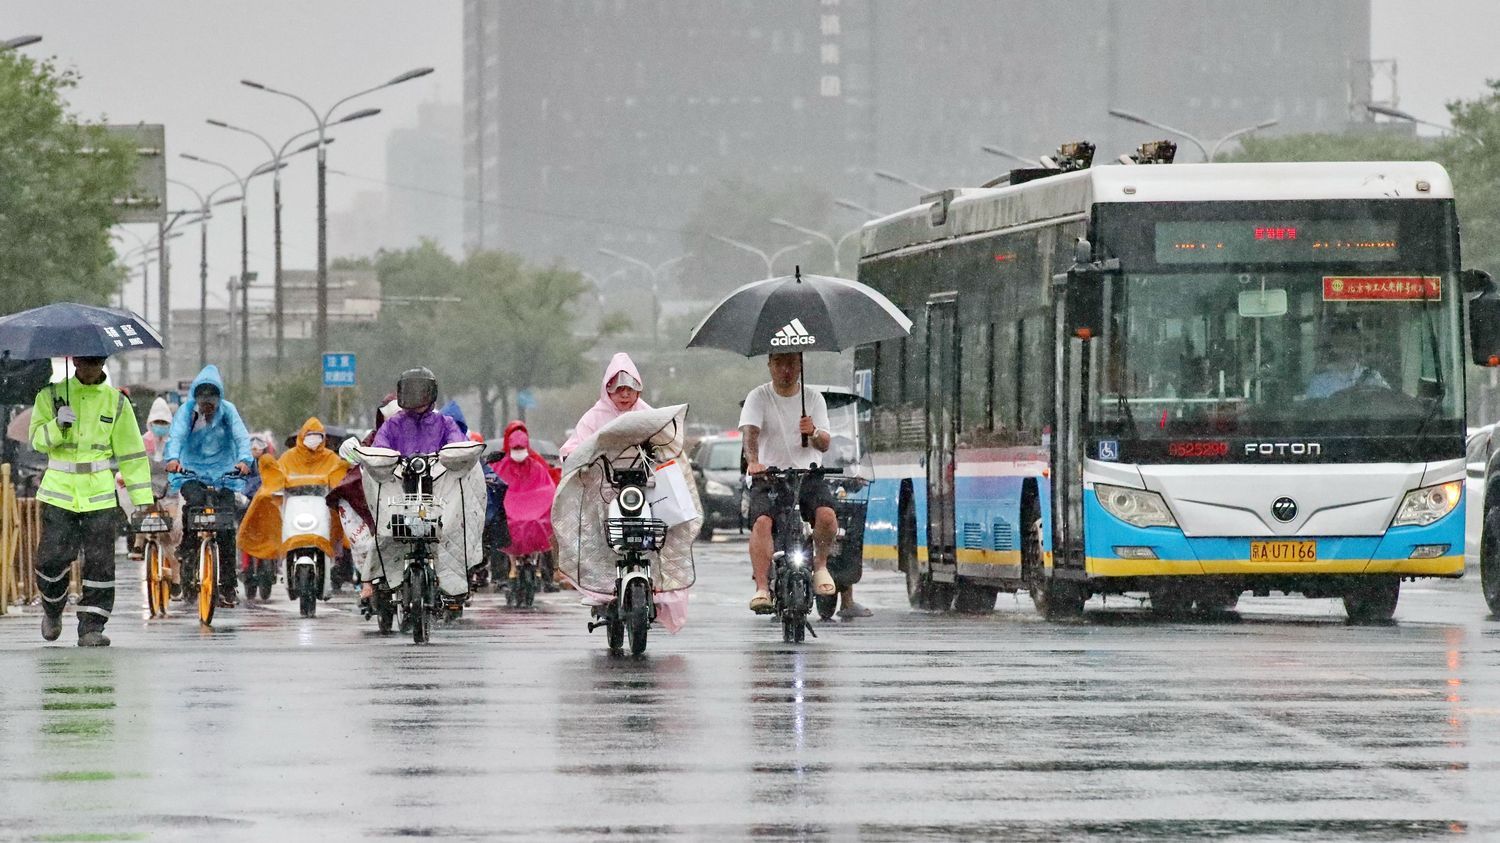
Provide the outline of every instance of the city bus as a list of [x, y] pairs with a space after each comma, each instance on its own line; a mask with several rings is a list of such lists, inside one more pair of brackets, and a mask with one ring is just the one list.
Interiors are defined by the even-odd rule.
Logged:
[[999, 592], [1026, 592], [1047, 618], [1078, 616], [1093, 595], [1141, 597], [1163, 616], [1230, 610], [1244, 593], [1339, 597], [1353, 622], [1391, 619], [1404, 578], [1461, 576], [1464, 571], [1465, 348], [1479, 365], [1500, 365], [1500, 293], [1486, 272], [1461, 269], [1451, 180], [1438, 164], [1417, 162], [1089, 165], [1088, 155], [1046, 170], [1014, 171], [1008, 182], [931, 194], [917, 206], [865, 224], [858, 279], [884, 293], [915, 321], [911, 336], [856, 349], [856, 380], [874, 402], [864, 435], [874, 465], [864, 544], [868, 561], [895, 559], [915, 608], [990, 611]]

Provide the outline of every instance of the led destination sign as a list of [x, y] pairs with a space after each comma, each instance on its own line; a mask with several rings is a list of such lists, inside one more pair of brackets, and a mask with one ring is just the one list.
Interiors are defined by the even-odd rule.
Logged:
[[1394, 221], [1360, 219], [1356, 220], [1263, 220], [1160, 222], [1155, 225], [1155, 256], [1158, 264], [1285, 263], [1296, 264], [1326, 264], [1391, 261], [1399, 258], [1398, 224]]

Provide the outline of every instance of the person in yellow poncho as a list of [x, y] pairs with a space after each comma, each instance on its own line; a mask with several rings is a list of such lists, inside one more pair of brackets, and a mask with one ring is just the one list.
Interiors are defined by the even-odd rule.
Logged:
[[[278, 459], [263, 454], [259, 462], [262, 478], [261, 488], [257, 491], [241, 524], [238, 536], [239, 548], [253, 557], [264, 559], [281, 559], [289, 548], [283, 546], [281, 510], [276, 494], [291, 486], [324, 485], [331, 489], [339, 484], [350, 465], [327, 446], [325, 429], [317, 418], [310, 418], [303, 425], [297, 437], [296, 444]], [[332, 519], [332, 535], [329, 540], [319, 536], [293, 536], [287, 543], [296, 546], [318, 546], [331, 562], [344, 540], [339, 520], [335, 515]]]

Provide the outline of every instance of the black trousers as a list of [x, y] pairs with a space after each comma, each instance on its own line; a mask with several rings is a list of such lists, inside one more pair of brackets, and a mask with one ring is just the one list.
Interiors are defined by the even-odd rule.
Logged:
[[82, 553], [82, 595], [76, 609], [79, 633], [102, 629], [111, 615], [115, 599], [115, 543], [120, 514], [117, 508], [77, 513], [43, 503], [42, 508], [42, 531], [36, 569], [37, 584], [45, 612], [54, 617], [61, 614], [66, 602], [71, 564]]

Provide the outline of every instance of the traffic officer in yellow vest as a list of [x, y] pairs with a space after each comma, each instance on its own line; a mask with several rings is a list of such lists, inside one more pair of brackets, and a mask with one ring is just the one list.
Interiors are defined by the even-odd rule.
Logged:
[[31, 445], [49, 460], [37, 496], [42, 505], [42, 535], [35, 569], [44, 612], [41, 630], [47, 642], [59, 638], [71, 564], [83, 550], [82, 595], [77, 606], [79, 646], [109, 646], [110, 640], [102, 633], [115, 601], [115, 532], [119, 517], [115, 478], [117, 467], [132, 502], [139, 507], [153, 503], [149, 461], [133, 410], [125, 395], [105, 383], [104, 357], [73, 357], [76, 374], [63, 383], [49, 385], [38, 394], [30, 421]]

